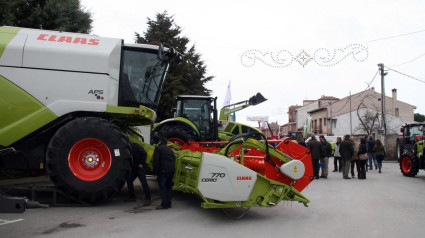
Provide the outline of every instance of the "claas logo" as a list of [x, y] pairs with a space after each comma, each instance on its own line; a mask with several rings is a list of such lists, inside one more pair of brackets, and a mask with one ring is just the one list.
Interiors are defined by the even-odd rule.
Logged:
[[97, 100], [104, 100], [103, 94], [104, 90], [91, 90], [87, 93], [89, 94], [93, 94], [95, 96]]
[[74, 44], [93, 45], [99, 45], [100, 40], [95, 38], [77, 37], [62, 35], [61, 36], [57, 35], [44, 34], [40, 34], [37, 38], [37, 40], [43, 41], [58, 42], [69, 43]]

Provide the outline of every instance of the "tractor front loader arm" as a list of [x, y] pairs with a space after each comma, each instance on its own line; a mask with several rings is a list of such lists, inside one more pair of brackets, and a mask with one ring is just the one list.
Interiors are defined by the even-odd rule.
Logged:
[[248, 100], [246, 100], [232, 104], [224, 106], [220, 111], [219, 120], [227, 120], [228, 116], [233, 113], [244, 109], [252, 105], [256, 105], [261, 103], [267, 100], [267, 99], [264, 98], [261, 93], [257, 93], [257, 94], [253, 96]]

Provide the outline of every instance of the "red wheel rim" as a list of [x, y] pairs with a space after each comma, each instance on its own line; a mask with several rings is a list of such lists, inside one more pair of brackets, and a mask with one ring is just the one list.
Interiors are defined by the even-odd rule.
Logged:
[[184, 145], [185, 143], [184, 141], [178, 138], [170, 138], [167, 140], [175, 144], [180, 147]]
[[69, 153], [68, 160], [68, 164], [70, 169], [74, 175], [78, 178], [82, 180], [89, 181], [94, 181], [99, 179], [106, 175], [110, 168], [112, 159], [109, 149], [105, 143], [97, 139], [93, 138], [86, 138], [88, 139], [83, 139], [74, 144]]
[[411, 171], [410, 170], [412, 169], [412, 162], [410, 158], [408, 157], [404, 157], [402, 160], [402, 167], [403, 171], [407, 173]]

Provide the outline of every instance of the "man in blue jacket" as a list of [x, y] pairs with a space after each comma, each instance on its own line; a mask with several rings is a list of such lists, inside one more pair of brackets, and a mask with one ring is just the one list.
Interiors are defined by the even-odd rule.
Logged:
[[329, 156], [330, 158], [332, 155], [332, 148], [330, 143], [326, 141], [325, 137], [322, 134], [319, 138], [321, 146], [321, 150], [320, 161], [323, 165], [321, 168], [322, 172], [320, 177], [323, 178], [327, 179], [328, 173]]

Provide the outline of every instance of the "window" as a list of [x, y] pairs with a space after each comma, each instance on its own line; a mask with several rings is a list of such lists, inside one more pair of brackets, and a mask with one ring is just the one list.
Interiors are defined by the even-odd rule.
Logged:
[[395, 116], [398, 117], [399, 117], [399, 108], [395, 108]]
[[155, 110], [157, 108], [160, 98], [160, 92], [166, 73], [166, 64], [160, 61], [157, 55], [157, 50], [146, 49], [126, 47], [123, 47], [121, 69], [119, 104], [121, 106], [138, 107], [140, 104]]
[[231, 133], [235, 135], [240, 134], [239, 131], [239, 127], [237, 126], [235, 126]]

